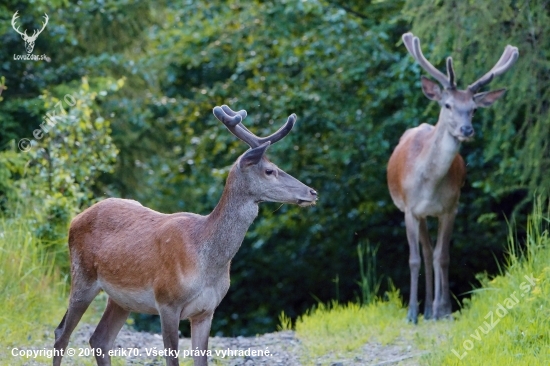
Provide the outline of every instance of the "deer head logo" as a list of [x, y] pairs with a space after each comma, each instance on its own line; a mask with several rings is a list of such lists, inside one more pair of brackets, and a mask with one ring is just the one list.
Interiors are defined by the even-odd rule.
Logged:
[[27, 53], [31, 54], [34, 48], [35, 42], [38, 36], [44, 29], [48, 23], [48, 17], [46, 13], [44, 16], [45, 21], [43, 24], [42, 29], [38, 30], [34, 30], [31, 36], [26, 35], [27, 29], [23, 33], [19, 31], [19, 27], [16, 28], [16, 20], [18, 17], [18, 12], [16, 11], [12, 18], [12, 22], [11, 23], [14, 30], [21, 35], [25, 43], [25, 46]]

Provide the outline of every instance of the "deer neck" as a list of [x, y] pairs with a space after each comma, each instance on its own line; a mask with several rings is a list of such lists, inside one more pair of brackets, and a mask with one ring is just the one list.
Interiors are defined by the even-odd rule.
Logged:
[[204, 229], [205, 240], [208, 244], [206, 250], [210, 263], [214, 263], [218, 266], [223, 266], [228, 264], [238, 251], [248, 229], [258, 214], [258, 202], [256, 202], [247, 194], [246, 190], [235, 184], [231, 172], [225, 186], [221, 199], [215, 208], [207, 217]]
[[461, 144], [459, 140], [450, 133], [444, 122], [442, 122], [440, 117], [431, 134], [428, 138], [424, 146], [422, 153], [423, 157], [422, 162], [422, 167], [418, 170], [423, 172], [424, 178], [430, 180], [437, 182], [445, 176], [446, 176], [455, 158], [459, 151]]

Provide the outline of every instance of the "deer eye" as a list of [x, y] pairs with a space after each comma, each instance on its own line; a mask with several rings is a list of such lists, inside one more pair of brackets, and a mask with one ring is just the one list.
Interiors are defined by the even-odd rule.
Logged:
[[446, 103], [445, 105], [445, 109], [446, 108], [450, 110], [451, 108], [450, 104]]
[[271, 169], [266, 169], [265, 171], [266, 175], [272, 175], [274, 171]]

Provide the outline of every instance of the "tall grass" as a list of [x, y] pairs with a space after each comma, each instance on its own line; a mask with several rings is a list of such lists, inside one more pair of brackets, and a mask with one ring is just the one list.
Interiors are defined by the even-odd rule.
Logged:
[[485, 274], [480, 276], [482, 286], [478, 289], [474, 290], [470, 301], [466, 301], [462, 310], [456, 314], [457, 319], [443, 340], [431, 354], [425, 357], [425, 363], [431, 365], [550, 365], [550, 225], [549, 219], [550, 208], [543, 216], [542, 205], [539, 201], [528, 220], [526, 237], [520, 242], [510, 230], [507, 261], [501, 275], [490, 280]]
[[49, 344], [53, 338], [53, 330], [62, 317], [66, 307], [66, 281], [56, 269], [54, 259], [55, 253], [48, 253], [33, 235], [30, 226], [26, 220], [20, 219], [10, 219], [0, 216], [0, 344], [3, 348], [0, 352], [0, 364], [18, 364], [24, 360], [13, 359], [10, 350], [14, 347], [26, 347]]
[[359, 263], [359, 268], [360, 280], [356, 283], [359, 285], [361, 293], [361, 304], [365, 305], [373, 302], [378, 294], [382, 280], [382, 276], [377, 276], [376, 270], [377, 266], [376, 256], [379, 248], [379, 243], [376, 247], [372, 246], [368, 240], [364, 241], [360, 241], [357, 246], [357, 251]]
[[425, 321], [421, 319], [417, 326], [405, 322], [406, 311], [396, 291], [391, 292], [388, 300], [376, 300], [371, 304], [363, 307], [358, 304], [320, 306], [308, 312], [296, 321], [296, 332], [304, 347], [302, 358], [303, 364], [314, 364], [313, 359], [325, 359], [327, 364], [340, 357], [354, 357], [360, 352], [368, 352], [368, 345], [362, 349], [367, 342], [374, 341], [384, 344], [391, 344], [399, 340], [404, 340], [418, 349], [416, 360], [420, 365], [550, 365], [550, 205], [543, 215], [543, 205], [538, 201], [526, 224], [527, 232], [525, 238], [517, 238], [512, 229], [509, 236], [507, 260], [502, 267], [501, 274], [491, 279], [485, 274], [478, 275], [482, 286], [472, 291], [471, 299], [464, 301], [462, 309], [454, 314], [455, 321]]

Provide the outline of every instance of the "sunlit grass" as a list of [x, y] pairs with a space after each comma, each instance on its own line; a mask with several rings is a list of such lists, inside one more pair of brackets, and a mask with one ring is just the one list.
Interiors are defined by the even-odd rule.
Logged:
[[525, 249], [520, 251], [513, 235], [509, 239], [509, 256], [503, 274], [492, 279], [480, 275], [482, 287], [474, 291], [471, 300], [465, 303], [464, 309], [456, 314], [458, 318], [438, 348], [433, 350], [429, 357], [424, 358], [426, 365], [550, 365], [550, 243], [548, 214], [543, 215], [540, 202], [527, 222], [527, 237], [519, 240], [525, 240]]
[[[66, 282], [55, 268], [52, 253], [48, 254], [33, 235], [24, 220], [11, 220], [0, 216], [0, 343], [3, 347], [0, 357], [0, 364], [8, 364], [13, 365], [22, 364], [29, 360], [11, 357], [11, 351], [13, 347], [24, 348], [43, 343], [53, 338], [53, 330], [62, 317], [66, 307], [65, 302]], [[46, 358], [38, 358], [37, 361], [52, 362]]]
[[386, 344], [391, 342], [401, 335], [400, 329], [404, 322], [406, 311], [400, 299], [398, 291], [394, 290], [386, 301], [378, 300], [367, 306], [351, 303], [344, 305], [334, 303], [330, 305], [321, 304], [298, 319], [295, 325], [297, 336], [302, 342], [305, 352], [302, 362], [304, 362], [329, 353], [338, 356], [357, 349], [371, 340]]
[[[383, 344], [391, 344], [399, 339], [409, 341], [423, 355], [414, 358], [422, 365], [550, 365], [550, 254], [549, 213], [543, 215], [539, 201], [528, 221], [526, 238], [516, 238], [511, 233], [509, 241], [508, 259], [501, 275], [492, 279], [480, 274], [481, 287], [473, 291], [471, 299], [465, 302], [462, 310], [454, 314], [455, 321], [421, 321], [416, 326], [405, 322], [406, 311], [397, 292], [393, 291], [385, 301], [379, 300], [368, 306], [361, 306], [357, 304], [319, 306], [298, 319], [295, 325], [296, 333], [304, 347], [301, 359], [304, 364], [316, 364], [313, 360], [323, 356], [327, 359], [349, 358], [358, 353], [365, 344], [373, 341]], [[523, 251], [518, 244], [519, 239], [525, 243]], [[284, 327], [288, 328], [288, 319], [280, 318], [285, 320]], [[492, 312], [494, 328], [490, 329]]]
[[[45, 356], [29, 359], [22, 357], [12, 357], [12, 348], [42, 350], [52, 350], [54, 340], [54, 331], [65, 313], [68, 303], [69, 281], [68, 275], [62, 275], [53, 259], [59, 257], [33, 234], [29, 221], [23, 218], [13, 219], [0, 216], [0, 344], [3, 348], [0, 354], [0, 365], [23, 365], [32, 360], [50, 365], [51, 359]], [[99, 295], [93, 302], [81, 321], [83, 323], [97, 324], [105, 306], [106, 296]], [[80, 357], [77, 364], [95, 364], [93, 357], [85, 358]], [[69, 250], [65, 244], [60, 250]], [[77, 346], [70, 342], [69, 347]]]

